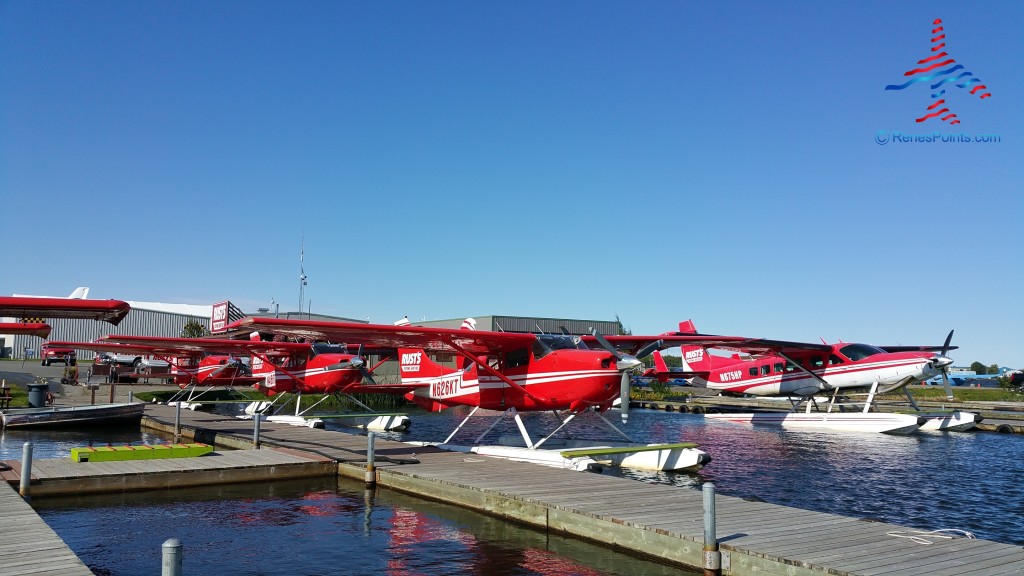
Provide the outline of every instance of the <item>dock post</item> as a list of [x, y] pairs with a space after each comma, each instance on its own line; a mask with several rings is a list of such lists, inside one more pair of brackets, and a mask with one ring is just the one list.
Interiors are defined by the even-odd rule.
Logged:
[[128, 395], [128, 402], [129, 404], [133, 403], [134, 399], [133, 398], [133, 391], [134, 390], [130, 389]]
[[371, 431], [368, 434], [367, 463], [365, 477], [365, 482], [367, 486], [374, 486], [376, 483], [374, 447], [375, 433]]
[[116, 390], [116, 381], [112, 381], [110, 385], [109, 403], [114, 403]]
[[707, 482], [702, 485], [703, 496], [704, 530], [704, 536], [703, 555], [704, 559], [703, 572], [704, 576], [717, 576], [721, 574], [721, 555], [718, 544], [716, 533], [715, 488], [713, 483]]
[[261, 414], [257, 412], [254, 412], [253, 417], [254, 421], [253, 444], [255, 449], [260, 449], [260, 432]]
[[175, 416], [174, 435], [174, 439], [175, 443], [180, 442], [181, 428], [180, 419], [181, 421], [181, 406], [182, 402], [179, 400], [176, 404]]
[[162, 569], [161, 576], [181, 576], [182, 572], [183, 544], [176, 538], [172, 538], [165, 541], [162, 546]]
[[95, 405], [96, 401], [96, 393], [99, 387], [98, 383], [97, 385], [90, 384], [89, 383], [89, 387], [91, 391], [91, 396], [90, 405]]
[[33, 445], [30, 441], [23, 444], [23, 455], [21, 465], [21, 471], [19, 493], [25, 500], [31, 500], [30, 490], [30, 486], [32, 462]]

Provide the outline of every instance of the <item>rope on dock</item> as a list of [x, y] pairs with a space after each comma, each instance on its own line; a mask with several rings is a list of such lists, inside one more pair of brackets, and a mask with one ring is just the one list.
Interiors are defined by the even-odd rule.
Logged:
[[957, 537], [961, 537], [969, 539], [976, 539], [975, 535], [969, 531], [958, 529], [939, 529], [931, 531], [922, 531], [918, 530], [910, 531], [896, 531], [887, 533], [888, 536], [907, 538], [917, 543], [924, 545], [931, 545], [935, 541], [928, 538], [937, 539], [952, 539]]

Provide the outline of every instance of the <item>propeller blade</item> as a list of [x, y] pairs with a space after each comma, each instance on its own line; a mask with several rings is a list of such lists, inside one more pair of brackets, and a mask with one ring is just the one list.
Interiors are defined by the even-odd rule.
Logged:
[[616, 349], [595, 329], [591, 326], [591, 333], [598, 342], [603, 348], [609, 352], [618, 360], [622, 360], [622, 354]]
[[664, 340], [656, 340], [642, 347], [635, 355], [636, 359], [641, 359], [649, 355], [655, 351], [661, 348], [664, 344]]
[[946, 368], [942, 368], [942, 374], [947, 400], [954, 400], [954, 396], [952, 391], [950, 382]]
[[954, 330], [951, 330], [947, 337], [941, 350], [941, 355], [946, 356], [949, 350], [950, 345]]
[[357, 367], [362, 375], [364, 380], [368, 381], [372, 385], [376, 385], [376, 383], [372, 376], [371, 372], [366, 368], [364, 364], [360, 363]]
[[623, 371], [620, 382], [620, 410], [623, 424], [626, 424], [628, 420], [630, 399], [630, 373], [627, 371]]

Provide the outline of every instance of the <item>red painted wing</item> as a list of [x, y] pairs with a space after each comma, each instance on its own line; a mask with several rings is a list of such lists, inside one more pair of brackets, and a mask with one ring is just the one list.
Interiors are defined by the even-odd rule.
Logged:
[[537, 340], [534, 334], [466, 330], [412, 326], [400, 326], [248, 317], [231, 324], [228, 329], [246, 329], [312, 340], [320, 340], [351, 345], [363, 345], [382, 348], [417, 348], [441, 352], [458, 352], [457, 347], [476, 355], [481, 355], [529, 347]]
[[[756, 355], [760, 354], [779, 353], [788, 355], [810, 352], [831, 352], [832, 346], [826, 344], [793, 342], [736, 336], [711, 335], [695, 333], [666, 333], [666, 334], [647, 336], [604, 336], [616, 348], [635, 354], [645, 346], [659, 340], [663, 341], [662, 349], [680, 346], [696, 346], [726, 350]], [[583, 339], [591, 348], [599, 345], [594, 337], [583, 335]]]
[[116, 325], [128, 314], [130, 307], [128, 303], [117, 300], [104, 300], [82, 299], [26, 297], [0, 296], [0, 317], [31, 318], [64, 318], [101, 320]]
[[118, 344], [151, 347], [167, 354], [186, 355], [209, 354], [224, 355], [256, 353], [266, 355], [298, 355], [307, 354], [312, 351], [311, 345], [307, 343], [289, 342], [273, 342], [242, 340], [232, 340], [212, 338], [176, 338], [152, 336], [109, 335], [103, 340]]
[[124, 354], [159, 355], [161, 350], [150, 346], [129, 345], [103, 341], [91, 342], [50, 341], [49, 344], [55, 346], [71, 348], [79, 350], [87, 350], [97, 352], [110, 352]]
[[51, 331], [51, 327], [45, 323], [21, 323], [17, 322], [13, 323], [0, 322], [0, 334], [13, 334], [38, 336], [44, 339], [48, 337]]

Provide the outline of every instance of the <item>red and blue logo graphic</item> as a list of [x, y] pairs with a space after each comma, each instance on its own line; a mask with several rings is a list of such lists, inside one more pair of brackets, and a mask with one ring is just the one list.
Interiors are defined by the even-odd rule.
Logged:
[[906, 72], [903, 76], [911, 78], [902, 84], [887, 85], [884, 90], [903, 90], [917, 83], [929, 81], [931, 88], [931, 103], [927, 107], [925, 114], [915, 120], [920, 123], [935, 118], [955, 126], [961, 122], [951, 110], [946, 103], [946, 89], [951, 84], [959, 88], [968, 89], [971, 95], [976, 95], [983, 100], [991, 96], [984, 84], [975, 76], [948, 54], [945, 41], [946, 37], [941, 19], [935, 19], [932, 34], [932, 55], [917, 62], [918, 66]]

